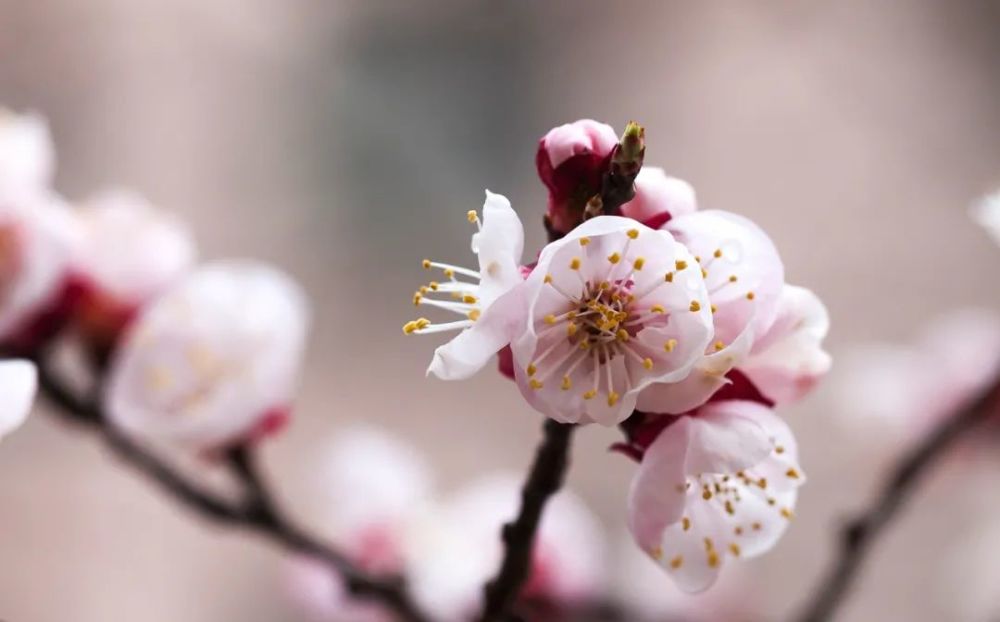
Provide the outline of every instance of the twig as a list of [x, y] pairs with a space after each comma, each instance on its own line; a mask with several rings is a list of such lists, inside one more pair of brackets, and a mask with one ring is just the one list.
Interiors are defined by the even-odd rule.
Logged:
[[484, 587], [485, 601], [481, 622], [499, 622], [506, 619], [529, 573], [533, 547], [538, 526], [546, 503], [561, 488], [568, 465], [569, 449], [574, 425], [560, 423], [548, 418], [544, 425], [544, 437], [538, 448], [527, 479], [522, 489], [520, 510], [515, 520], [504, 525], [501, 535], [504, 546], [504, 557], [497, 575]]
[[405, 622], [429, 622], [409, 598], [402, 579], [395, 577], [373, 577], [360, 570], [344, 555], [314, 538], [283, 516], [272, 500], [266, 486], [258, 472], [252, 454], [245, 448], [234, 449], [228, 455], [230, 464], [246, 488], [246, 496], [242, 503], [233, 503], [218, 497], [192, 484], [153, 454], [106, 422], [96, 400], [79, 398], [39, 360], [39, 382], [42, 393], [60, 408], [59, 414], [65, 419], [86, 425], [102, 437], [112, 451], [127, 464], [143, 474], [183, 506], [216, 523], [247, 530], [280, 544], [291, 550], [323, 560], [338, 573], [353, 596], [380, 602]]
[[954, 415], [943, 421], [915, 447], [905, 455], [894, 469], [872, 507], [846, 525], [842, 532], [839, 556], [828, 573], [821, 581], [815, 593], [798, 619], [801, 622], [822, 622], [831, 619], [848, 594], [851, 586], [868, 552], [880, 533], [896, 515], [923, 475], [962, 435], [995, 413], [1000, 396], [1000, 376], [980, 396]]

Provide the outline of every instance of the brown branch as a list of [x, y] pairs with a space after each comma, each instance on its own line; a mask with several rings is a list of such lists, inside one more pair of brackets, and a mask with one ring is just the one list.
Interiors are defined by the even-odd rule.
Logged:
[[520, 510], [516, 519], [504, 525], [501, 534], [504, 547], [504, 556], [498, 574], [484, 588], [485, 604], [481, 622], [498, 622], [508, 619], [509, 612], [517, 598], [530, 570], [531, 556], [539, 523], [546, 503], [561, 488], [569, 460], [569, 451], [574, 425], [561, 423], [546, 418], [542, 443], [538, 447], [529, 475], [522, 489]]
[[59, 407], [58, 415], [67, 420], [85, 425], [101, 437], [120, 459], [155, 483], [161, 490], [188, 509], [205, 518], [226, 526], [245, 529], [259, 536], [277, 543], [290, 550], [323, 560], [341, 577], [350, 593], [357, 598], [378, 601], [406, 622], [429, 622], [409, 597], [402, 579], [397, 577], [374, 577], [363, 572], [341, 553], [316, 539], [289, 520], [279, 511], [259, 473], [251, 452], [245, 446], [228, 452], [229, 463], [244, 485], [246, 496], [241, 503], [232, 503], [194, 485], [153, 454], [107, 423], [96, 400], [78, 397], [62, 383], [43, 363], [39, 361], [39, 381], [41, 392]]
[[849, 594], [852, 585], [866, 557], [878, 536], [897, 514], [922, 477], [937, 460], [964, 434], [996, 412], [1000, 396], [1000, 376], [981, 395], [951, 417], [943, 421], [916, 446], [904, 456], [893, 470], [873, 505], [866, 511], [846, 525], [842, 532], [839, 554], [826, 576], [821, 580], [815, 593], [797, 620], [801, 622], [822, 622], [831, 619]]

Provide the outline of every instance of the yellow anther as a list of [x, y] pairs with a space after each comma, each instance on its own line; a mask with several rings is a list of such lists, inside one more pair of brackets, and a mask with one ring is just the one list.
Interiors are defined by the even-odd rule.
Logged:
[[669, 353], [675, 349], [677, 345], [677, 339], [669, 339], [664, 345], [664, 350]]
[[638, 257], [633, 261], [633, 266], [636, 271], [641, 271], [644, 265], [645, 261], [644, 257]]
[[544, 316], [544, 321], [546, 324], [553, 325], [555, 324], [557, 320], [555, 315], [551, 314], [547, 314], [549, 315]]
[[579, 270], [581, 265], [581, 261], [579, 257], [574, 257], [571, 261], [569, 266], [571, 270]]
[[716, 249], [713, 254], [714, 257], [717, 258], [721, 258], [723, 254], [721, 249]]
[[546, 285], [552, 283], [553, 279], [551, 275], [552, 274], [548, 274], [544, 277], [543, 281]]
[[403, 332], [408, 335], [414, 333], [417, 329], [417, 325], [415, 321], [410, 321], [403, 325]]
[[422, 298], [422, 296], [420, 292], [416, 292], [413, 297], [413, 302], [414, 306], [419, 306]]
[[616, 331], [616, 339], [622, 342], [627, 342], [630, 338], [630, 334], [623, 328], [621, 328]]
[[779, 445], [775, 447], [775, 452], [778, 454], [783, 454], [785, 450], [786, 449], [782, 446]]
[[467, 213], [467, 218], [470, 223], [474, 223], [479, 219], [475, 210], [469, 210]]
[[589, 350], [590, 346], [589, 340], [585, 338], [579, 343], [579, 348], [584, 351]]
[[789, 468], [786, 473], [786, 476], [792, 479], [798, 479], [800, 476], [796, 469], [793, 468]]
[[431, 281], [428, 285], [432, 291], [438, 291], [439, 287], [439, 283], [435, 281]]
[[422, 329], [425, 328], [431, 324], [430, 320], [426, 318], [419, 318], [415, 321], [418, 329]]
[[676, 570], [682, 566], [683, 562], [683, 556], [678, 555], [670, 560], [670, 564], [671, 568]]
[[673, 282], [674, 275], [673, 272], [667, 272], [664, 278], [665, 282]]
[[703, 268], [701, 271], [703, 279], [704, 277], [705, 279], [708, 275], [708, 271], [707, 270]]
[[755, 296], [754, 292], [751, 291], [746, 294], [746, 299], [749, 300], [754, 300]]
[[462, 301], [465, 303], [470, 304], [474, 304], [477, 302], [477, 298], [474, 296], [467, 294], [463, 296]]
[[660, 314], [665, 313], [665, 309], [662, 305], [656, 304], [657, 305], [653, 305], [650, 309], [650, 312]]
[[575, 322], [570, 322], [567, 326], [567, 337], [573, 337], [578, 331], [578, 326]]
[[614, 252], [606, 258], [612, 264], [617, 264], [621, 260], [621, 256], [618, 252]]
[[657, 547], [649, 551], [650, 555], [653, 559], [658, 561], [662, 559], [663, 555], [663, 551], [661, 547]]
[[454, 276], [454, 270], [450, 268], [443, 269], [443, 273], [446, 278], [452, 279]]
[[608, 394], [607, 403], [609, 407], [614, 407], [618, 401], [621, 396], [617, 393], [613, 391]]
[[730, 552], [736, 557], [739, 557], [741, 553], [741, 549], [739, 545], [735, 543], [730, 543], [729, 548]]
[[734, 529], [734, 534], [738, 536], [742, 535], [743, 533], [743, 528], [740, 526], [736, 526]]
[[759, 531], [763, 528], [762, 527], [761, 523], [755, 521], [752, 525], [752, 529], [755, 531]]
[[425, 259], [422, 261], [422, 265], [424, 269], [430, 269], [431, 267], [431, 262], [429, 259]]
[[583, 395], [583, 399], [588, 400], [589, 400], [595, 397], [597, 393], [594, 389], [586, 391]]
[[711, 490], [706, 487], [703, 490], [702, 498], [707, 501], [711, 499], [713, 495], [711, 491]]
[[731, 501], [727, 500], [724, 505], [726, 512], [730, 515], [734, 515], [735, 511], [734, 507]]
[[421, 286], [419, 289], [419, 293], [423, 294], [421, 295], [425, 295], [431, 290], [426, 286]]
[[718, 310], [718, 308], [715, 304], [711, 304], [710, 307], [711, 313], [715, 314]]
[[707, 563], [710, 568], [716, 568], [719, 563], [719, 558], [718, 553], [714, 550], [707, 552]]
[[635, 239], [639, 236], [639, 230], [637, 229], [631, 229], [626, 232], [626, 233], [629, 238], [634, 240]]
[[647, 357], [643, 359], [643, 365], [645, 369], [650, 370], [653, 368], [654, 364], [652, 359]]
[[530, 387], [535, 390], [538, 390], [544, 387], [543, 382], [540, 381], [534, 378], [532, 378], [529, 382]]
[[720, 351], [724, 349], [725, 347], [725, 343], [721, 341], [717, 341], [714, 343], [714, 347], [715, 351]]
[[701, 261], [701, 257], [699, 256], [695, 256], [694, 258], [697, 263], [700, 263]]
[[567, 391], [572, 388], [572, 383], [570, 378], [568, 375], [564, 375], [562, 379], [561, 388], [562, 390]]
[[737, 282], [738, 278], [737, 275], [730, 275], [728, 279], [731, 283]]
[[701, 306], [699, 302], [697, 301], [692, 301], [690, 304], [689, 308], [691, 312], [697, 312], [701, 310]]
[[675, 266], [676, 270], [681, 271], [687, 268], [687, 262], [683, 260], [678, 260], [675, 262]]
[[605, 290], [610, 289], [611, 285], [608, 281], [602, 281], [599, 286], [601, 290]]
[[794, 515], [791, 509], [786, 507], [781, 509], [780, 513], [783, 518], [790, 520], [794, 517]]
[[580, 246], [584, 247], [588, 245], [590, 242], [590, 238], [585, 236], [578, 239]]
[[481, 311], [478, 309], [474, 309], [469, 311], [467, 315], [468, 319], [473, 321], [477, 321], [481, 315]]
[[531, 363], [527, 366], [526, 371], [529, 376], [533, 376], [537, 371], [537, 366], [533, 363]]
[[688, 531], [691, 527], [691, 522], [689, 518], [687, 517], [683, 517], [682, 520], [682, 527], [683, 531]]

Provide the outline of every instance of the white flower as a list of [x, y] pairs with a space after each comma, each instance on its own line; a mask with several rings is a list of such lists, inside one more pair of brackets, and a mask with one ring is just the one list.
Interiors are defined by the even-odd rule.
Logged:
[[112, 361], [105, 399], [111, 421], [130, 433], [171, 440], [206, 449], [244, 440], [273, 417], [286, 415], [294, 394], [306, 332], [307, 310], [303, 293], [286, 275], [272, 268], [251, 262], [220, 262], [196, 270], [144, 310], [126, 334]]
[[707, 347], [712, 337], [712, 313], [703, 275], [690, 251], [665, 231], [652, 230], [628, 218], [601, 215], [582, 224], [563, 238], [546, 246], [523, 288], [522, 301], [511, 313], [520, 329], [511, 343], [516, 379], [524, 397], [538, 410], [561, 422], [596, 422], [611, 426], [629, 417], [645, 389], [653, 384], [678, 382], [686, 377]]
[[27, 360], [0, 360], [0, 402], [2, 406], [0, 410], [0, 439], [19, 426], [27, 416], [31, 409], [37, 389], [37, 372], [34, 365]]
[[69, 269], [79, 243], [79, 225], [67, 206], [52, 194], [37, 194], [27, 198], [12, 200], [0, 199], [0, 339], [13, 339], [32, 329], [32, 323], [41, 313], [49, 311], [59, 305], [68, 283]]
[[638, 545], [665, 569], [678, 587], [685, 592], [700, 592], [713, 584], [727, 558], [755, 557], [771, 549], [780, 538], [793, 514], [798, 489], [806, 481], [797, 461], [797, 448], [789, 427], [768, 408], [752, 401], [730, 400], [707, 403], [692, 416], [678, 416], [663, 430], [646, 450], [632, 484], [629, 502], [629, 528]]
[[43, 118], [33, 113], [19, 115], [0, 106], [0, 197], [8, 199], [21, 199], [28, 195], [34, 194], [48, 187], [51, 182], [54, 170], [54, 150], [47, 124]]
[[446, 279], [442, 282], [432, 281], [414, 294], [414, 305], [436, 307], [463, 316], [461, 320], [435, 325], [425, 318], [420, 318], [404, 325], [404, 332], [408, 334], [426, 334], [461, 330], [448, 344], [438, 347], [427, 371], [443, 379], [464, 379], [474, 374], [495, 354], [509, 342], [510, 324], [516, 316], [512, 311], [518, 307], [517, 301], [505, 295], [523, 280], [518, 263], [523, 249], [523, 226], [506, 197], [486, 191], [482, 221], [473, 210], [468, 213], [468, 219], [479, 229], [472, 237], [472, 250], [478, 256], [479, 270], [473, 270], [429, 260], [423, 262], [424, 269], [441, 268]]
[[142, 197], [129, 191], [116, 190], [100, 194], [82, 205], [78, 211], [82, 226], [83, 241], [77, 269], [100, 297], [129, 308], [140, 306], [162, 292], [180, 278], [193, 264], [196, 253], [193, 238], [187, 226], [172, 214], [157, 209]]

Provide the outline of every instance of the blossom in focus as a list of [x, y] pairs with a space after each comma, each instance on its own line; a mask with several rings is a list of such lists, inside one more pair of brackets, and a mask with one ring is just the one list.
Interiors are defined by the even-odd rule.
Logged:
[[601, 215], [586, 222], [564, 237], [546, 246], [522, 288], [525, 301], [516, 311], [520, 327], [511, 344], [517, 383], [526, 399], [541, 412], [562, 422], [596, 422], [612, 426], [628, 417], [649, 385], [683, 380], [709, 344], [712, 333], [709, 294], [694, 256], [666, 231], [656, 231], [627, 218]]
[[25, 198], [11, 199], [0, 198], [0, 340], [20, 346], [32, 343], [42, 333], [47, 332], [50, 318], [65, 311], [71, 286], [70, 269], [80, 241], [78, 223], [67, 205], [50, 193], [38, 193]]
[[120, 190], [103, 193], [83, 204], [78, 210], [82, 233], [82, 243], [76, 267], [84, 286], [78, 310], [80, 322], [86, 332], [101, 341], [110, 342], [141, 307], [172, 285], [192, 267], [196, 253], [192, 234], [182, 222], [171, 214], [157, 209], [142, 197], [127, 191]]
[[54, 171], [54, 150], [47, 124], [43, 118], [33, 113], [17, 114], [0, 106], [0, 199], [22, 199], [46, 189], [51, 182]]
[[587, 119], [552, 128], [540, 141], [536, 155], [536, 165], [539, 177], [549, 191], [547, 218], [550, 228], [560, 233], [567, 233], [581, 221], [587, 201], [601, 190], [602, 177], [608, 169], [611, 155], [619, 140], [614, 130], [608, 125]]
[[478, 257], [478, 271], [425, 259], [422, 264], [426, 270], [441, 270], [445, 281], [432, 281], [418, 290], [413, 299], [415, 306], [435, 307], [462, 316], [460, 320], [435, 325], [427, 317], [408, 322], [403, 329], [406, 334], [431, 334], [441, 332], [461, 331], [449, 342], [436, 349], [428, 373], [447, 380], [468, 378], [484, 366], [490, 358], [509, 342], [512, 322], [516, 321], [520, 301], [510, 294], [511, 290], [523, 280], [519, 264], [523, 248], [523, 226], [506, 197], [487, 191], [481, 220], [475, 211], [468, 212], [468, 220], [478, 228], [472, 237], [472, 250]]
[[662, 622], [666, 620], [683, 620], [687, 622], [709, 622], [723, 620], [730, 622], [744, 622], [760, 619], [755, 591], [751, 588], [748, 573], [741, 570], [744, 566], [736, 566], [728, 570], [710, 590], [699, 594], [690, 594], [682, 591], [664, 579], [662, 568], [637, 549], [631, 539], [627, 535], [616, 548], [615, 571], [612, 575], [616, 600], [626, 605], [632, 622]]
[[983, 198], [972, 206], [971, 211], [971, 215], [974, 221], [985, 229], [996, 242], [1000, 245], [1000, 190]]
[[[409, 540], [408, 576], [415, 599], [434, 619], [444, 622], [465, 622], [481, 610], [483, 585], [492, 578], [500, 564], [503, 550], [499, 536], [502, 525], [515, 517], [519, 506], [520, 480], [514, 474], [496, 474], [483, 477], [460, 490], [423, 518]], [[606, 581], [604, 540], [601, 526], [583, 502], [569, 491], [562, 491], [550, 500], [539, 526], [530, 573], [521, 595], [523, 609], [539, 612], [537, 620], [548, 619], [552, 612], [569, 612], [599, 599]]]
[[37, 371], [34, 365], [30, 361], [16, 359], [0, 360], [0, 400], [4, 406], [0, 410], [0, 438], [17, 428], [24, 421], [32, 407], [37, 389]]
[[200, 449], [212, 449], [246, 440], [274, 429], [287, 419], [297, 381], [307, 328], [307, 303], [301, 290], [288, 276], [268, 266], [246, 261], [215, 262], [195, 270], [148, 306], [129, 328], [113, 356], [104, 399], [110, 422], [129, 433], [182, 443]]
[[855, 345], [843, 353], [844, 363], [835, 377], [839, 419], [850, 430], [865, 429], [867, 439], [900, 445], [919, 437], [942, 419], [952, 414], [965, 403], [976, 398], [1000, 372], [1000, 315], [988, 309], [966, 308], [953, 311], [930, 322], [913, 344], [869, 343]]

